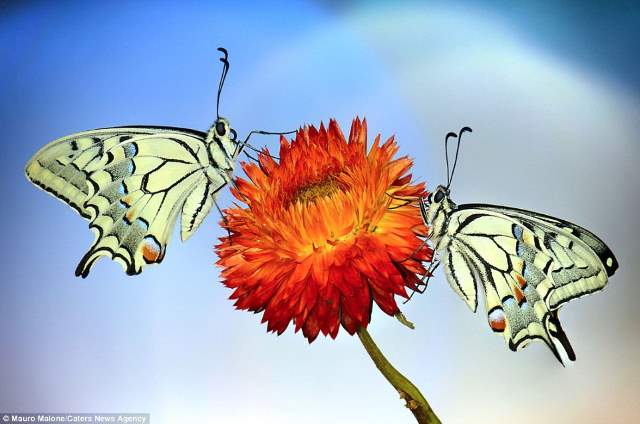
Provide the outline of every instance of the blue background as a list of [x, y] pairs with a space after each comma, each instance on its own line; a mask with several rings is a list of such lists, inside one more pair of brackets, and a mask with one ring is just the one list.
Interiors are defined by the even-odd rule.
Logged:
[[[215, 211], [186, 245], [175, 234], [164, 263], [130, 279], [117, 264], [102, 259], [85, 281], [72, 276], [76, 265], [93, 239], [84, 221], [72, 210], [32, 186], [23, 175], [23, 166], [38, 148], [57, 137], [86, 129], [127, 124], [171, 125], [206, 130], [215, 117], [215, 91], [220, 74], [217, 46], [229, 49], [231, 66], [220, 110], [242, 136], [252, 129], [286, 130], [336, 117], [346, 133], [354, 116], [367, 116], [370, 136], [395, 134], [404, 153], [416, 158], [415, 175], [433, 187], [444, 180], [442, 136], [467, 124], [475, 131], [466, 139], [453, 189], [454, 201], [506, 204], [556, 215], [587, 227], [603, 237], [617, 255], [622, 266], [605, 291], [571, 303], [562, 312], [564, 327], [577, 353], [578, 361], [563, 369], [541, 343], [514, 354], [488, 328], [483, 310], [471, 315], [439, 273], [425, 295], [415, 297], [403, 310], [418, 327], [413, 332], [381, 313], [375, 312], [370, 331], [394, 364], [418, 385], [444, 422], [631, 422], [639, 420], [640, 368], [637, 362], [639, 309], [637, 218], [639, 200], [640, 68], [637, 52], [640, 30], [639, 9], [631, 2], [506, 2], [357, 3], [299, 1], [267, 3], [125, 2], [0, 2], [0, 123], [3, 151], [0, 157], [3, 245], [0, 274], [0, 411], [91, 412], [150, 412], [154, 423], [197, 422], [232, 422], [236, 423], [412, 422], [412, 417], [376, 370], [357, 340], [342, 330], [336, 341], [320, 339], [309, 346], [300, 334], [268, 335], [258, 315], [235, 311], [219, 279], [212, 247], [222, 234]], [[276, 148], [276, 138], [254, 139], [254, 143]], [[223, 208], [231, 203], [227, 191], [219, 199]]]

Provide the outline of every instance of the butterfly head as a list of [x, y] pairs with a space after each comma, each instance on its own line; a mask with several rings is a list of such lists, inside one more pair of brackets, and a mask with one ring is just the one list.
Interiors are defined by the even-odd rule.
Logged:
[[233, 158], [236, 150], [237, 150], [237, 132], [231, 127], [229, 121], [225, 118], [219, 117], [212, 126], [210, 132], [214, 141], [219, 141], [225, 153], [229, 158]]
[[439, 185], [435, 190], [422, 199], [420, 204], [422, 216], [425, 224], [431, 228], [429, 237], [431, 238], [440, 236], [445, 227], [446, 221], [450, 213], [457, 206], [450, 199], [449, 194], [449, 190], [446, 186]]
[[448, 200], [450, 192], [448, 188], [441, 185], [439, 185], [434, 192], [430, 193], [425, 200], [428, 204], [436, 206]]

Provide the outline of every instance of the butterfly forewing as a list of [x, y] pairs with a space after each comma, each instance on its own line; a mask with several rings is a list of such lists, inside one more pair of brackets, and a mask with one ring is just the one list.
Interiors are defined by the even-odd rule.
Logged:
[[182, 212], [182, 239], [188, 238], [197, 228], [211, 208], [215, 193], [228, 181], [217, 172], [206, 171], [210, 165], [205, 140], [206, 134], [197, 131], [166, 127], [120, 127], [84, 132], [54, 141], [41, 149], [27, 165], [26, 174], [32, 182], [64, 201], [89, 220], [96, 239], [77, 267], [76, 275], [86, 276], [94, 262], [102, 256], [111, 257], [121, 264], [129, 275], [140, 273], [146, 264], [159, 262], [163, 259], [177, 216]]
[[118, 129], [110, 130], [105, 129], [80, 133], [65, 137], [51, 142], [38, 151], [26, 166], [26, 175], [36, 185], [69, 204], [85, 218], [89, 218], [83, 205], [88, 193], [87, 177], [88, 169], [101, 160], [105, 149], [118, 143], [120, 139]]
[[587, 229], [567, 221], [547, 215], [531, 211], [515, 208], [501, 206], [482, 204], [467, 204], [460, 206], [460, 209], [467, 208], [471, 209], [476, 208], [487, 210], [491, 210], [531, 224], [545, 226], [552, 229], [557, 228], [576, 237], [584, 242], [598, 257], [604, 266], [608, 276], [612, 276], [618, 268], [618, 263], [613, 253], [601, 239]]

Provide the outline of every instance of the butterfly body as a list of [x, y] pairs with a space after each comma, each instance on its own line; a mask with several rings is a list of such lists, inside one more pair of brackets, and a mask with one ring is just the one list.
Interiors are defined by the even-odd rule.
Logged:
[[208, 175], [215, 180], [217, 175], [220, 170], [224, 171], [222, 174], [227, 183], [230, 183], [232, 178], [236, 160], [240, 151], [235, 141], [235, 136], [229, 137], [228, 133], [235, 134], [234, 130], [230, 128], [229, 122], [224, 118], [220, 118], [217, 122], [212, 125], [205, 139], [206, 149], [210, 166], [207, 170]]
[[602, 289], [618, 267], [618, 262], [606, 244], [591, 232], [575, 224], [546, 215], [526, 210], [486, 204], [455, 204], [450, 198], [449, 187], [453, 171], [446, 186], [440, 186], [420, 203], [423, 219], [429, 230], [428, 237], [444, 267], [445, 275], [451, 287], [465, 302], [474, 313], [478, 309], [478, 288], [482, 288], [489, 327], [495, 332], [502, 333], [510, 349], [514, 351], [526, 346], [532, 340], [539, 339], [546, 343], [560, 362], [564, 359], [575, 360], [575, 354], [558, 319], [559, 308], [568, 301]]

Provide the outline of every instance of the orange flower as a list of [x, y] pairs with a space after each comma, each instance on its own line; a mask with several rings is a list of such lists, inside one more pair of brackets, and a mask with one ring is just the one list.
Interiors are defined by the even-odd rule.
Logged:
[[262, 322], [267, 322], [267, 330], [282, 334], [291, 321], [311, 343], [320, 332], [335, 338], [341, 325], [352, 335], [360, 327], [366, 328], [370, 320], [373, 301], [388, 315], [400, 312], [393, 296], [407, 297], [406, 288], [417, 289], [417, 275], [425, 272], [421, 261], [431, 261], [433, 251], [419, 238], [427, 232], [415, 201], [424, 194], [424, 184], [411, 184], [411, 160], [406, 157], [392, 159], [398, 148], [392, 137], [380, 146], [380, 135], [367, 153], [366, 121], [353, 120], [348, 143], [335, 120], [331, 120], [328, 129], [309, 126], [299, 130], [291, 144], [281, 136], [280, 159], [277, 163], [266, 152], [259, 155], [259, 163], [241, 164], [250, 181], [237, 177], [233, 195], [248, 207], [227, 208], [225, 214], [230, 237], [223, 237], [217, 247], [224, 285], [234, 290], [231, 296], [237, 308], [264, 313]]

